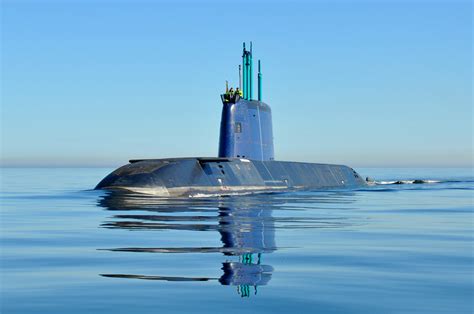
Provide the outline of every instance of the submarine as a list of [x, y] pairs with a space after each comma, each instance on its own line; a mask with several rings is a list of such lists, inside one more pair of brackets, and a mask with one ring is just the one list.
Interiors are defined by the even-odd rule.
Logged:
[[286, 161], [275, 161], [272, 122], [272, 114], [270, 106], [262, 101], [262, 80], [261, 63], [258, 59], [257, 86], [257, 100], [253, 94], [253, 67], [252, 42], [248, 50], [243, 42], [242, 63], [239, 67], [239, 93], [230, 93], [226, 83], [226, 93], [221, 95], [222, 107], [218, 153], [218, 157], [201, 157], [150, 159], [133, 159], [127, 164], [115, 170], [98, 183], [94, 189], [136, 192], [164, 197], [190, 197], [212, 195], [227, 195], [249, 193], [282, 192], [294, 190], [310, 190], [342, 188], [352, 189], [367, 185], [365, 181], [353, 168], [343, 165]]

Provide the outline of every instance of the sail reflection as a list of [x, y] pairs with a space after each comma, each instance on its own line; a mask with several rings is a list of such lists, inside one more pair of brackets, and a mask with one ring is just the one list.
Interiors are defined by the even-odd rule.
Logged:
[[[237, 286], [238, 293], [244, 298], [257, 293], [257, 287], [267, 285], [270, 281], [274, 270], [272, 266], [262, 263], [262, 255], [274, 252], [277, 248], [275, 241], [276, 222], [279, 227], [304, 228], [312, 227], [323, 228], [337, 228], [349, 224], [341, 217], [323, 217], [316, 219], [308, 217], [273, 217], [273, 211], [280, 209], [282, 205], [286, 204], [285, 211], [289, 208], [288, 198], [270, 197], [266, 195], [242, 197], [194, 199], [165, 199], [133, 194], [127, 194], [112, 192], [100, 197], [99, 206], [111, 211], [121, 211], [121, 213], [113, 216], [100, 226], [104, 228], [135, 230], [163, 230], [212, 231], [220, 233], [221, 246], [213, 247], [130, 247], [108, 248], [104, 250], [119, 252], [139, 252], [173, 254], [188, 253], [221, 253], [228, 258], [237, 260], [231, 261], [223, 261], [220, 268], [222, 272], [220, 277], [190, 277], [135, 274], [100, 274], [105, 277], [169, 281], [216, 281], [223, 285]], [[346, 202], [348, 197], [342, 197], [340, 202]], [[298, 212], [302, 208], [292, 210]], [[324, 202], [324, 195], [320, 201]], [[332, 204], [336, 199], [332, 197]]]

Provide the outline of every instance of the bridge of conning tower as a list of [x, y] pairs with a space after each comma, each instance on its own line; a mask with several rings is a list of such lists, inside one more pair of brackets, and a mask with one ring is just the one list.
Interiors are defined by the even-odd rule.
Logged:
[[258, 74], [257, 78], [258, 86], [258, 100], [253, 100], [253, 72], [252, 43], [250, 43], [250, 50], [247, 50], [244, 42], [243, 46], [242, 65], [239, 65], [239, 92], [235, 92], [226, 85], [226, 92], [221, 95], [223, 105], [220, 129], [219, 150], [218, 157], [230, 157], [243, 158], [255, 160], [274, 160], [274, 154], [271, 110], [270, 106], [262, 102], [262, 77], [260, 59], [258, 62]]

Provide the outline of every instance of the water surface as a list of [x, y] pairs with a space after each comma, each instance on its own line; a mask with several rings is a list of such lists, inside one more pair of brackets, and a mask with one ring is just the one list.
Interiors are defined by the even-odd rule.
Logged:
[[473, 254], [473, 177], [471, 169], [356, 169], [364, 176], [372, 176], [380, 183], [402, 180], [424, 179], [433, 180], [431, 184], [381, 184], [357, 190], [312, 191], [225, 197], [165, 199], [133, 194], [116, 194], [89, 190], [113, 169], [2, 169], [1, 210], [1, 313], [111, 312], [116, 313], [152, 312], [221, 313], [264, 312], [268, 313], [303, 312], [342, 313], [473, 313]]

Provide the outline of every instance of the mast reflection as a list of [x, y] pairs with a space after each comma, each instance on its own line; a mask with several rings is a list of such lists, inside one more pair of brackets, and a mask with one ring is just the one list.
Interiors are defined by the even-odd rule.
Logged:
[[270, 253], [276, 250], [274, 221], [271, 215], [272, 209], [231, 208], [225, 207], [219, 207], [219, 230], [224, 248], [230, 248], [233, 250], [225, 251], [223, 255], [239, 255], [239, 262], [224, 262], [222, 269], [224, 273], [219, 279], [219, 282], [224, 285], [229, 285], [238, 286], [238, 291], [241, 296], [249, 296], [250, 292], [250, 286], [254, 286], [254, 293], [257, 294], [257, 286], [265, 285], [270, 281], [273, 270], [273, 266], [261, 264], [262, 253]]

